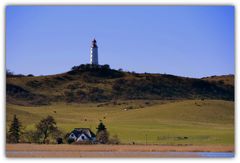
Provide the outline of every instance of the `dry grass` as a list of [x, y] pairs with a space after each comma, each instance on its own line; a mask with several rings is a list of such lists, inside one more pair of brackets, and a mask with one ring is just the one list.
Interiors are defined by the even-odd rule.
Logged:
[[234, 86], [234, 75], [224, 75], [220, 76], [214, 76], [202, 78], [205, 80], [212, 82], [223, 82], [224, 84]]
[[218, 145], [212, 146], [214, 145], [208, 146], [179, 146], [159, 145], [69, 145], [65, 144], [61, 145], [49, 145], [29, 144], [7, 144], [6, 146], [6, 150], [9, 151], [77, 151], [94, 152], [99, 151], [97, 152], [104, 151], [125, 151], [146, 152], [167, 152], [171, 151], [182, 152], [232, 152], [234, 151], [234, 147], [230, 145], [226, 145], [226, 146], [222, 145]]
[[[177, 154], [169, 153], [167, 152], [234, 152], [234, 146], [171, 146], [149, 145], [65, 145], [48, 145], [26, 144], [6, 144], [6, 153], [7, 157], [87, 157], [96, 158], [100, 157], [104, 158], [109, 157], [135, 157], [135, 158], [139, 157], [143, 158], [150, 157], [157, 157], [155, 158], [164, 157], [201, 157], [195, 153], [182, 153], [181, 155]], [[162, 152], [156, 154], [148, 152]]]

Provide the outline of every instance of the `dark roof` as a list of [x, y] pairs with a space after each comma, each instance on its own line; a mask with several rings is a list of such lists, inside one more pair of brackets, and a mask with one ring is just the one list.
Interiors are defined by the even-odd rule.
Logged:
[[78, 137], [82, 134], [83, 134], [89, 138], [89, 139], [93, 139], [92, 138], [97, 136], [88, 128], [76, 128], [70, 133], [72, 133], [77, 137]]

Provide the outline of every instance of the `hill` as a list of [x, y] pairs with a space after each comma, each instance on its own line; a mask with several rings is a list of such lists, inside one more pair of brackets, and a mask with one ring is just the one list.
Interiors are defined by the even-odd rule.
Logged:
[[208, 81], [213, 82], [223, 83], [222, 84], [234, 86], [234, 75], [230, 75], [232, 74], [228, 75], [215, 76], [205, 77], [201, 79]]
[[99, 67], [88, 65], [81, 65], [79, 66], [74, 66], [71, 71], [64, 73], [55, 75], [43, 76], [31, 76], [13, 75], [7, 76], [6, 86], [7, 98], [7, 102], [13, 104], [31, 106], [48, 105], [55, 102], [77, 103], [100, 102], [119, 100], [135, 99], [166, 100], [195, 99], [207, 99], [230, 100], [234, 100], [234, 84], [229, 84], [225, 82], [217, 82], [216, 78], [207, 78], [199, 79], [175, 76], [167, 74], [153, 74], [145, 73], [143, 74], [126, 72], [110, 69], [108, 65], [99, 66]]

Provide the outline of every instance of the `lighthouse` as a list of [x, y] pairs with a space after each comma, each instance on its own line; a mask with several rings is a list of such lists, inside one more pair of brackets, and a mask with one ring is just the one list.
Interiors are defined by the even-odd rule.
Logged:
[[98, 49], [97, 42], [94, 37], [94, 41], [93, 39], [90, 52], [90, 64], [94, 65], [98, 65]]

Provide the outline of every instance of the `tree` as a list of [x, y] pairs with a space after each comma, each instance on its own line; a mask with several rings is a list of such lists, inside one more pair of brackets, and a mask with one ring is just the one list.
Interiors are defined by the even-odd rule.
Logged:
[[8, 139], [9, 143], [19, 143], [21, 130], [21, 124], [16, 115], [14, 115], [13, 120], [10, 126], [10, 128], [8, 132]]
[[104, 144], [108, 143], [109, 139], [109, 135], [106, 128], [104, 124], [100, 121], [99, 126], [98, 124], [96, 138], [99, 143]]
[[58, 132], [59, 132], [58, 127], [57, 129], [56, 123], [53, 117], [51, 116], [47, 116], [47, 117], [41, 120], [36, 126], [37, 131], [36, 132], [38, 133], [40, 140], [42, 137], [42, 141], [39, 142], [46, 144], [44, 143], [46, 143], [46, 139], [51, 135], [53, 135]]
[[101, 132], [102, 131], [106, 130], [106, 128], [104, 124], [100, 121], [100, 122], [97, 128], [95, 129], [97, 129], [97, 133]]

